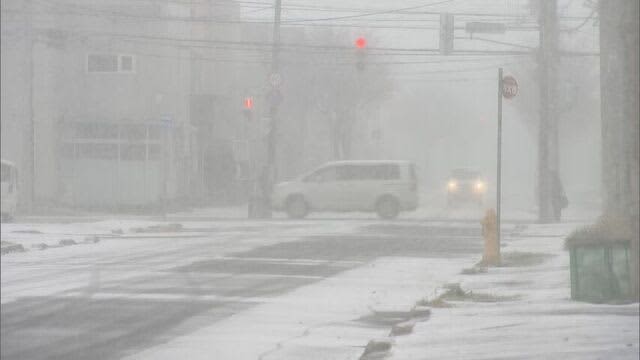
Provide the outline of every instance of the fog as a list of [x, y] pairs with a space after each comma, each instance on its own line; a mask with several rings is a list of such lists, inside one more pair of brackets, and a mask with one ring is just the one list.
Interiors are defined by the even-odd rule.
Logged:
[[[623, 244], [626, 263], [607, 257], [611, 278], [618, 276], [621, 301], [624, 320], [607, 317], [585, 319], [631, 330], [637, 324], [638, 160], [638, 3], [631, 0], [76, 0], [2, 0], [1, 7], [2, 303], [2, 358], [149, 358], [201, 357], [242, 358], [421, 358], [426, 345], [419, 340], [371, 343], [411, 322], [439, 343], [433, 350], [434, 358], [488, 357], [478, 348], [447, 352], [457, 342], [440, 331], [448, 325], [414, 315], [417, 307], [435, 308], [447, 301], [473, 301], [473, 291], [515, 284], [485, 296], [512, 301], [503, 318], [528, 324], [516, 331], [536, 331], [531, 312], [519, 318], [520, 304], [530, 300], [545, 312], [562, 302], [568, 311], [583, 312], [576, 268], [598, 262], [565, 250], [586, 242]], [[629, 358], [638, 354], [637, 328], [593, 351], [598, 357]], [[513, 357], [559, 357], [550, 347], [539, 353], [520, 339], [487, 341], [515, 349]], [[22, 313], [55, 302], [63, 310], [44, 319]], [[562, 328], [573, 320], [563, 318], [540, 343], [567, 336]], [[506, 277], [510, 266], [521, 266], [530, 288]], [[596, 325], [585, 323], [581, 338], [602, 336]], [[579, 345], [566, 343], [565, 353], [585, 355]], [[117, 303], [124, 308], [111, 322], [95, 314], [113, 314]], [[35, 337], [35, 345], [23, 344], [16, 333]], [[461, 335], [461, 343], [477, 341], [473, 332]], [[153, 316], [138, 306], [148, 300]], [[488, 272], [485, 280], [463, 276]], [[344, 285], [356, 279], [369, 279], [354, 287]], [[334, 293], [342, 300], [321, 300]], [[81, 333], [76, 341], [62, 334]], [[338, 337], [330, 340], [330, 323]], [[57, 267], [60, 276], [45, 273]]]
[[[268, 143], [273, 140], [275, 182], [295, 176], [334, 159], [408, 159], [419, 165], [422, 188], [428, 197], [441, 193], [451, 170], [460, 167], [475, 168], [495, 184], [496, 162], [497, 67], [519, 79], [519, 95], [504, 106], [504, 208], [536, 212], [537, 138], [540, 113], [537, 49], [539, 44], [537, 4], [526, 1], [502, 1], [420, 4], [407, 4], [408, 10], [387, 9], [385, 4], [328, 2], [322, 6], [301, 2], [282, 7], [279, 50], [272, 51], [273, 6], [269, 4], [243, 4], [230, 1], [185, 3], [168, 1], [27, 3], [6, 1], [3, 6], [3, 90], [3, 131], [3, 158], [20, 164], [23, 208], [63, 205], [73, 207], [127, 207], [117, 201], [78, 198], [78, 192], [92, 192], [88, 184], [71, 185], [63, 178], [75, 170], [65, 164], [64, 123], [88, 121], [118, 123], [166, 122], [181, 131], [182, 152], [171, 151], [164, 165], [166, 194], [159, 194], [174, 202], [217, 204], [246, 202], [252, 185], [264, 165], [269, 166]], [[558, 48], [579, 53], [555, 59], [554, 107], [561, 148], [551, 153], [570, 198], [577, 200], [570, 210], [598, 209], [601, 201], [599, 113], [598, 28], [592, 19], [595, 5], [569, 1], [558, 5]], [[456, 12], [452, 55], [441, 55], [439, 44], [440, 13]], [[475, 34], [464, 30], [466, 23], [492, 21], [507, 28], [503, 34]], [[276, 123], [278, 134], [270, 139], [272, 102], [269, 74], [278, 72]], [[104, 185], [121, 194], [141, 184], [118, 178]], [[110, 66], [104, 53], [114, 53], [115, 74], [92, 66]], [[134, 207], [153, 207], [153, 197], [139, 200]], [[353, 40], [366, 39], [365, 49], [357, 49]], [[243, 109], [243, 101], [251, 97], [253, 109]], [[132, 63], [123, 71], [122, 60]], [[33, 150], [26, 144], [35, 139]]]

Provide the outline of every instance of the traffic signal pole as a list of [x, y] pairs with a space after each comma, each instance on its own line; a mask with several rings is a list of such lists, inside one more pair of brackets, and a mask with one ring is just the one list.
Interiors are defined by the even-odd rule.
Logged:
[[[274, 99], [270, 99], [270, 126], [268, 140], [267, 167], [268, 171], [262, 171], [261, 175], [263, 183], [267, 185], [262, 187], [262, 191], [267, 193], [262, 195], [266, 205], [264, 217], [270, 217], [271, 213], [270, 194], [273, 188], [274, 184], [278, 177], [276, 152], [276, 148], [278, 127], [278, 108], [279, 102]], [[272, 51], [271, 74], [278, 74], [279, 70], [279, 55], [280, 35], [281, 13], [281, 0], [275, 0], [274, 21], [272, 41]]]
[[538, 141], [538, 221], [542, 223], [548, 223], [552, 221], [551, 184], [551, 170], [558, 171], [559, 146], [557, 120], [554, 104], [555, 100], [555, 63], [557, 51], [557, 31], [556, 0], [539, 0], [539, 6], [540, 42], [539, 55], [540, 111]]

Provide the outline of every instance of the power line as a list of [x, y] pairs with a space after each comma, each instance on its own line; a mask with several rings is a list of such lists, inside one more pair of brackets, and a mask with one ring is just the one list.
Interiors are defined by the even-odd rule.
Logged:
[[437, 2], [415, 6], [410, 7], [387, 10], [377, 11], [360, 14], [353, 15], [349, 15], [334, 17], [323, 18], [309, 19], [304, 19], [285, 21], [288, 22], [316, 21], [339, 20], [371, 16], [374, 15], [396, 13], [402, 11], [414, 10], [417, 9], [451, 2], [456, 0], [443, 0]]
[[[417, 15], [423, 14], [434, 15], [439, 15], [441, 12], [407, 12], [400, 9], [389, 9], [359, 14], [327, 18], [322, 18], [316, 19], [312, 18], [296, 19], [290, 19], [285, 21], [290, 23], [348, 19], [372, 21], [403, 21], [401, 22], [411, 21], [438, 22], [438, 19], [408, 19], [404, 18], [398, 19], [360, 19], [358, 18], [384, 14], [394, 14]], [[153, 16], [125, 13], [116, 11], [92, 8], [75, 4], [64, 4], [58, 3], [58, 5], [70, 8], [80, 9], [98, 14], [127, 17], [142, 19], [170, 21], [169, 20], [195, 22], [214, 22], [225, 19], [213, 17], [181, 17]], [[271, 24], [274, 22], [260, 19], [244, 19], [246, 20], [228, 21], [221, 21], [221, 23], [233, 23], [237, 22], [248, 23], [260, 23]], [[436, 3], [426, 4], [403, 9], [421, 8], [442, 3], [456, 0], [447, 0]], [[497, 14], [492, 14], [503, 18], [507, 20], [508, 16]], [[491, 14], [476, 14], [474, 15], [486, 16]], [[266, 8], [258, 8], [261, 10]]]
[[578, 25], [572, 28], [569, 28], [561, 30], [561, 31], [566, 32], [573, 32], [578, 31], [584, 26], [592, 19], [596, 12], [596, 9], [593, 9], [590, 15], [586, 18]]
[[486, 71], [490, 70], [495, 71], [499, 67], [517, 64], [521, 64], [521, 62], [512, 61], [510, 62], [505, 62], [477, 67], [473, 67], [457, 69], [430, 70], [425, 71], [409, 72], [403, 72], [399, 73], [395, 72], [392, 72], [391, 75], [411, 75], [434, 74], [439, 74], [460, 73], [471, 72]]

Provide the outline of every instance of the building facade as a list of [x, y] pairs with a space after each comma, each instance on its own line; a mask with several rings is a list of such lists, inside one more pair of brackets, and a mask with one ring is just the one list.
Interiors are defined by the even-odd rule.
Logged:
[[2, 3], [2, 157], [15, 162], [20, 170], [21, 203], [24, 210], [42, 204], [64, 204], [82, 207], [150, 206], [165, 201], [206, 197], [217, 189], [231, 189], [237, 178], [236, 155], [233, 150], [237, 121], [241, 113], [232, 107], [242, 92], [234, 53], [218, 48], [216, 41], [239, 38], [242, 32], [227, 23], [239, 17], [239, 8], [234, 2], [204, 1], [200, 2], [95, 0], [81, 2], [63, 1], [50, 4], [46, 2], [7, 0]]

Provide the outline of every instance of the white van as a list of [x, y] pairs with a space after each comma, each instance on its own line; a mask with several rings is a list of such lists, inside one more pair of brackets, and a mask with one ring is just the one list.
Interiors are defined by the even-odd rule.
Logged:
[[1, 160], [1, 169], [0, 173], [1, 179], [1, 220], [4, 221], [12, 219], [15, 213], [18, 199], [17, 176], [17, 167], [12, 163], [5, 160]]
[[292, 181], [281, 183], [275, 186], [271, 199], [272, 207], [276, 210], [284, 210], [291, 218], [303, 218], [311, 211], [375, 211], [379, 217], [387, 219], [395, 218], [402, 211], [411, 211], [416, 209], [418, 205], [417, 178], [414, 164], [407, 161], [379, 161], [344, 161], [330, 162], [311, 172], [301, 176]]

